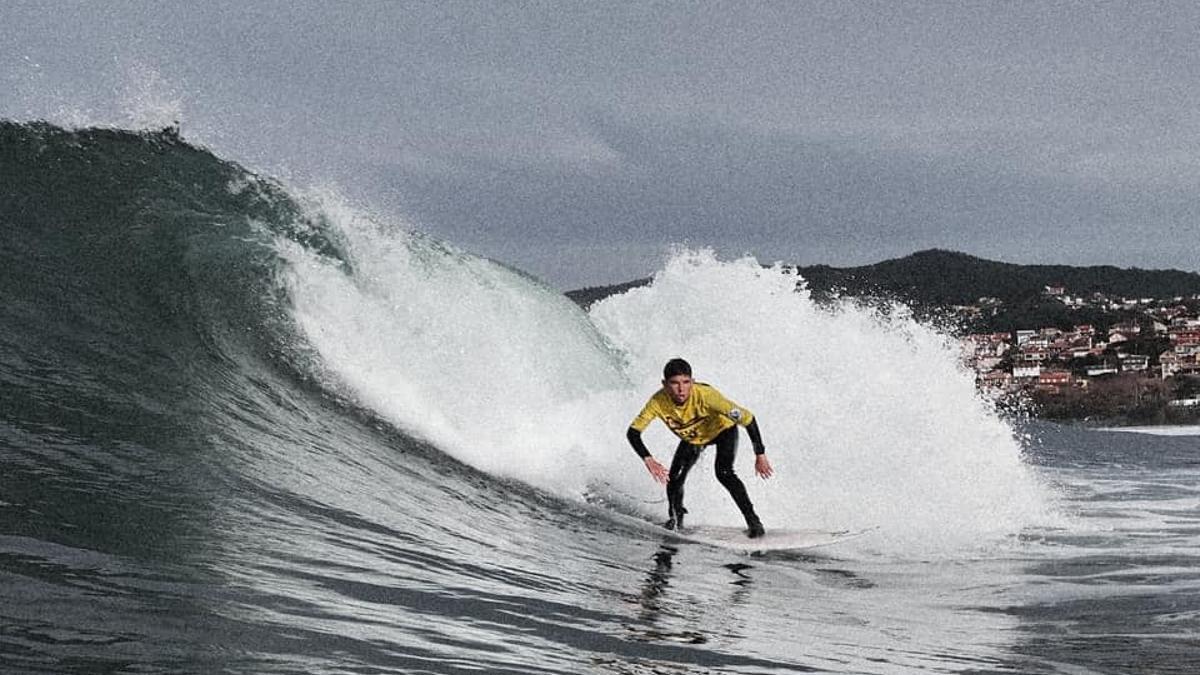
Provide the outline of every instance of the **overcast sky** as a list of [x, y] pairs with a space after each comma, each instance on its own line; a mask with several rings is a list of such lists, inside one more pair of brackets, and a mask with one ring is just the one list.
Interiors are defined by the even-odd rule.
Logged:
[[141, 2], [7, 2], [0, 5], [0, 118], [146, 127], [180, 117], [185, 137], [255, 169], [300, 185], [332, 184], [369, 209], [466, 248], [527, 270], [562, 288], [627, 280], [653, 272], [672, 243], [714, 247], [725, 257], [751, 253], [764, 262], [864, 264], [935, 246], [1011, 262], [1097, 264], [1200, 271], [1200, 3], [853, 3], [849, 2], [667, 3]]

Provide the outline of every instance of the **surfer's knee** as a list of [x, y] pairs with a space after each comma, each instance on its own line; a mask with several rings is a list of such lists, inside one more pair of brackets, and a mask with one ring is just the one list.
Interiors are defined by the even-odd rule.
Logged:
[[718, 481], [723, 485], [733, 482], [737, 482], [739, 480], [733, 468], [731, 467], [717, 467], [715, 470], [715, 474]]

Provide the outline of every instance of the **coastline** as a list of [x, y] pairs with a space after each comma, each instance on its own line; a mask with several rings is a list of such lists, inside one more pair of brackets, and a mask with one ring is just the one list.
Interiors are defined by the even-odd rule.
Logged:
[[1147, 425], [1116, 427], [1099, 427], [1094, 430], [1103, 431], [1133, 433], [1138, 433], [1161, 436], [1200, 436], [1200, 424], [1180, 425], [1165, 425]]

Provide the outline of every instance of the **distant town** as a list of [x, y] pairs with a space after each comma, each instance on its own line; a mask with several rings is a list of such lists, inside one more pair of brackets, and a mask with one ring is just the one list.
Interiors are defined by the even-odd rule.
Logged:
[[[1165, 298], [1114, 298], [1101, 293], [1075, 295], [1063, 285], [1045, 286], [1043, 297], [1062, 303], [1065, 308], [1093, 316], [1108, 313], [1125, 319], [1102, 328], [1094, 324], [1079, 324], [1067, 330], [1051, 326], [1032, 326], [1012, 332], [974, 333], [961, 338], [965, 363], [975, 371], [979, 388], [1001, 399], [1022, 394], [1038, 403], [1042, 415], [1053, 418], [1102, 418], [1151, 423], [1193, 421], [1200, 415], [1200, 295]], [[972, 305], [953, 306], [953, 312], [969, 322], [1002, 310], [1003, 301], [985, 296]]]

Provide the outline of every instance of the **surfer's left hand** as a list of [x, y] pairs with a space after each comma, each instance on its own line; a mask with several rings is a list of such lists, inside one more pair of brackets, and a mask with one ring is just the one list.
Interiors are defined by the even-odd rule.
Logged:
[[755, 472], [763, 479], [767, 479], [773, 476], [773, 470], [771, 465], [765, 454], [758, 454], [755, 459]]

